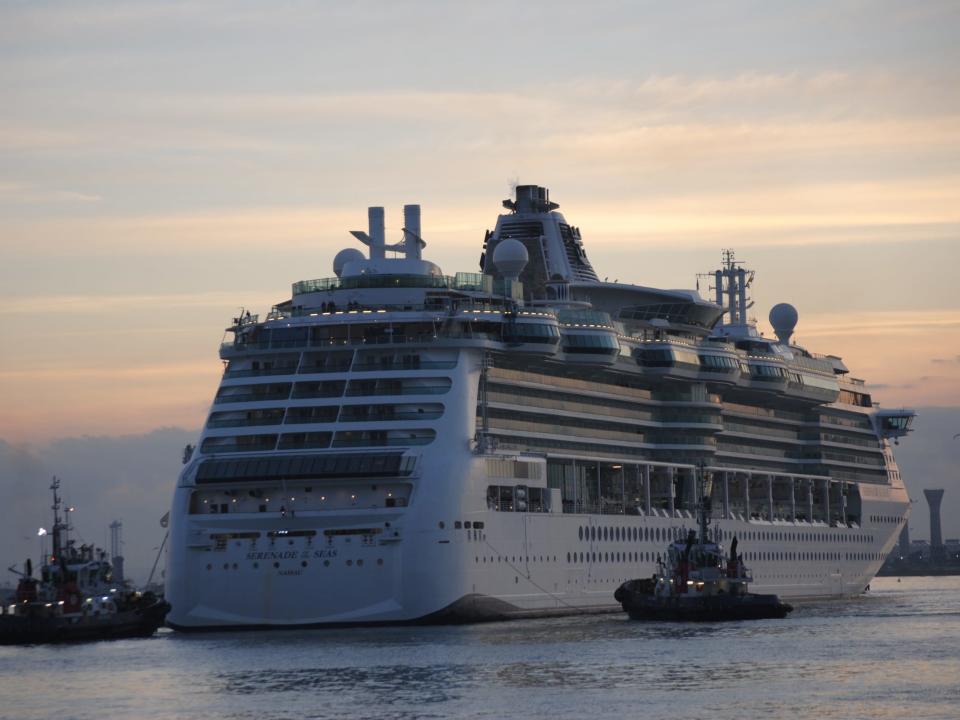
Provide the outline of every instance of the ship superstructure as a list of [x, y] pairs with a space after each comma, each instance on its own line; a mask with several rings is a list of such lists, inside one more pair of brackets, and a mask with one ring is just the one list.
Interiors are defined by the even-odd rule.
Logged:
[[626, 579], [652, 574], [664, 542], [685, 536], [695, 524], [698, 472], [709, 474], [715, 542], [737, 538], [758, 590], [790, 598], [842, 596], [864, 591], [905, 524], [910, 505], [889, 444], [909, 431], [911, 410], [879, 410], [839, 357], [815, 355], [790, 342], [798, 313], [783, 303], [770, 312], [777, 338], [765, 338], [748, 319], [750, 273], [728, 252], [713, 279], [716, 296], [600, 281], [586, 255], [579, 229], [568, 224], [542, 186], [520, 186], [484, 242], [480, 273], [447, 274], [423, 257], [419, 206], [405, 206], [402, 238], [388, 246], [383, 208], [369, 208], [369, 230], [352, 232], [370, 251], [348, 249], [336, 254], [333, 278], [300, 281], [264, 320], [246, 313], [234, 319], [221, 350], [225, 372], [196, 451], [185, 460], [172, 505], [166, 594], [173, 606], [168, 622], [181, 629], [468, 620], [616, 609], [613, 591]]

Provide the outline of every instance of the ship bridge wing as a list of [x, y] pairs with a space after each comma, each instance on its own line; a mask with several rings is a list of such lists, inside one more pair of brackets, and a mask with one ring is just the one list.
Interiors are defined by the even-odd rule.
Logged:
[[627, 329], [631, 326], [639, 328], [650, 326], [673, 328], [682, 331], [706, 335], [723, 313], [722, 307], [699, 297], [693, 290], [665, 290], [619, 283], [575, 283], [570, 286], [571, 298], [588, 302], [596, 309], [607, 312], [614, 318], [622, 321]]

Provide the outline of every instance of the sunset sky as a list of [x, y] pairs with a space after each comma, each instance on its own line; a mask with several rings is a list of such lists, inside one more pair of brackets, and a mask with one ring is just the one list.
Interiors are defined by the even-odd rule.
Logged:
[[694, 287], [696, 273], [714, 269], [727, 246], [757, 272], [755, 313], [765, 330], [769, 306], [787, 300], [800, 310], [797, 339], [812, 350], [842, 355], [884, 405], [960, 407], [960, 42], [960, 4], [846, 1], [685, 3], [621, 2], [199, 2], [0, 2], [0, 290], [5, 322], [0, 349], [0, 439], [33, 445], [68, 436], [143, 433], [164, 426], [199, 429], [217, 385], [221, 331], [241, 307], [262, 313], [288, 296], [291, 281], [330, 275], [332, 254], [353, 243], [346, 231], [365, 226], [367, 205], [386, 205], [388, 233], [399, 239], [402, 203], [421, 202], [427, 254], [448, 272], [476, 270], [483, 235], [516, 181], [546, 185], [568, 219], [582, 229], [589, 256], [601, 277], [664, 287]]
[[240, 305], [261, 312], [284, 297], [292, 280], [329, 275], [332, 253], [351, 242], [346, 230], [364, 226], [366, 205], [383, 204], [396, 234], [403, 202], [422, 202], [428, 253], [448, 271], [476, 269], [479, 246], [513, 180], [545, 184], [583, 235], [600, 275], [659, 286], [692, 287], [695, 273], [712, 269], [728, 245], [758, 271], [756, 314], [762, 322], [771, 303], [790, 300], [801, 310], [798, 338], [817, 351], [841, 353], [886, 404], [960, 404], [960, 303], [955, 286], [960, 237], [960, 52], [952, 34], [960, 18], [956, 3], [685, 4], [683, 11], [654, 3], [491, 3], [467, 11], [444, 3], [119, 3], [75, 2], [0, 2], [0, 278], [6, 317], [0, 372], [4, 399], [0, 438], [27, 441], [80, 433], [106, 434], [169, 425], [199, 427], [216, 384], [219, 333]]

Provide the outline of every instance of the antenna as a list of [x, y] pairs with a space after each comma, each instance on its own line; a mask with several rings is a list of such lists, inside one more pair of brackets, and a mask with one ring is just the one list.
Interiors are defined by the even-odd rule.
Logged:
[[123, 543], [122, 538], [122, 529], [123, 525], [121, 521], [115, 520], [109, 525], [110, 533], [110, 539], [111, 557], [115, 558], [122, 555], [121, 547]]
[[717, 270], [712, 273], [701, 273], [697, 275], [699, 284], [699, 278], [708, 278], [713, 280], [713, 285], [709, 285], [709, 289], [714, 291], [714, 302], [721, 307], [727, 316], [726, 321], [722, 325], [733, 326], [737, 325], [744, 326], [751, 324], [751, 320], [747, 317], [747, 310], [754, 305], [748, 296], [747, 290], [752, 284], [755, 273], [742, 267], [743, 262], [736, 260], [735, 252], [732, 248], [722, 249], [722, 258], [721, 269]]

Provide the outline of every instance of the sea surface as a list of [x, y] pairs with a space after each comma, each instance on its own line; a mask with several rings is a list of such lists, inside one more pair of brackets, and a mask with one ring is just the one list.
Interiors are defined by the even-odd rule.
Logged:
[[960, 577], [877, 579], [866, 595], [849, 600], [799, 604], [789, 619], [715, 624], [638, 623], [618, 614], [447, 627], [409, 627], [201, 634], [184, 635], [165, 630], [150, 638], [68, 646], [0, 647], [0, 717], [13, 720], [135, 718], [257, 719], [342, 718], [573, 718], [768, 719], [960, 718]]

